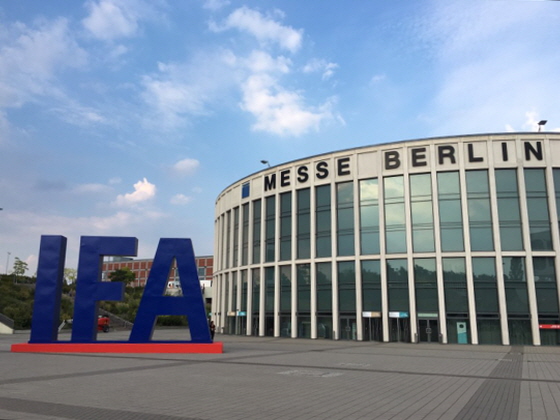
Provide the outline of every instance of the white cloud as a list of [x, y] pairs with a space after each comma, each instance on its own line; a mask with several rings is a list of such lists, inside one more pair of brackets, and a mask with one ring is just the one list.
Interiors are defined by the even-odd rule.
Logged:
[[134, 9], [130, 7], [130, 3], [120, 1], [108, 0], [102, 0], [98, 2], [89, 2], [87, 5], [90, 14], [82, 22], [85, 28], [96, 38], [107, 41], [135, 35], [138, 29], [138, 16]]
[[252, 51], [248, 58], [243, 62], [249, 70], [254, 73], [267, 72], [271, 72], [288, 73], [292, 64], [290, 59], [282, 56], [275, 58], [266, 52], [264, 51], [259, 50], [255, 51]]
[[305, 107], [303, 97], [297, 92], [285, 90], [277, 83], [275, 79], [265, 74], [256, 74], [249, 77], [242, 87], [243, 91], [243, 97], [242, 108], [256, 116], [257, 122], [251, 127], [257, 131], [264, 131], [283, 136], [296, 136], [301, 135], [311, 130], [317, 130], [321, 122], [333, 119], [332, 102], [328, 101], [317, 109], [309, 109]]
[[[560, 113], [556, 92], [549, 87], [555, 86], [558, 79], [557, 69], [560, 64], [560, 57], [551, 46], [558, 33], [558, 24], [547, 16], [548, 5], [529, 4], [525, 2], [513, 2], [506, 7], [502, 2], [484, 2], [478, 1], [467, 4], [449, 3], [434, 3], [430, 14], [422, 16], [422, 32], [415, 34], [424, 46], [429, 45], [430, 51], [424, 51], [424, 56], [433, 59], [434, 88], [433, 103], [420, 105], [431, 117], [430, 122], [433, 127], [432, 135], [444, 135], [454, 133], [477, 132], [519, 129], [525, 123], [525, 129], [534, 130], [534, 125], [527, 125], [523, 117], [528, 109], [537, 110], [546, 110], [549, 116]], [[532, 30], [539, 25], [539, 31]]]
[[149, 109], [149, 114], [144, 117], [146, 124], [155, 126], [159, 129], [169, 130], [183, 127], [193, 117], [207, 115], [211, 112], [211, 105], [223, 102], [236, 77], [230, 65], [235, 65], [236, 59], [230, 53], [205, 51], [195, 54], [187, 63], [173, 64], [158, 63], [158, 73], [143, 76], [142, 84], [144, 89], [142, 96]]
[[49, 97], [49, 99], [62, 99], [64, 96], [55, 84], [56, 72], [61, 69], [81, 67], [87, 63], [87, 53], [79, 47], [70, 33], [67, 20], [60, 18], [53, 21], [40, 21], [32, 28], [20, 23], [15, 24], [8, 29], [11, 41], [4, 44], [0, 52], [0, 107], [20, 107], [25, 103], [41, 97]]
[[308, 73], [321, 72], [322, 74], [322, 80], [327, 80], [331, 78], [334, 74], [335, 70], [339, 67], [338, 64], [319, 59], [312, 59], [302, 69], [304, 73]]
[[145, 101], [156, 110], [158, 123], [168, 128], [173, 128], [181, 125], [185, 122], [185, 117], [195, 115], [201, 115], [205, 112], [204, 107], [204, 93], [200, 91], [197, 86], [188, 84], [175, 80], [159, 80], [150, 76], [145, 76], [143, 82], [145, 88], [144, 97]]
[[122, 195], [118, 195], [116, 200], [116, 204], [120, 206], [124, 206], [131, 205], [143, 202], [150, 200], [154, 198], [156, 193], [156, 186], [152, 184], [145, 178], [142, 180], [134, 184], [134, 192]]
[[217, 32], [229, 29], [236, 29], [250, 34], [263, 44], [276, 44], [285, 49], [291, 52], [296, 52], [301, 48], [303, 30], [297, 30], [279, 23], [269, 17], [264, 16], [259, 12], [244, 6], [231, 13], [222, 25], [211, 24], [209, 28]]
[[197, 170], [200, 165], [200, 163], [197, 159], [186, 158], [179, 161], [173, 165], [174, 172], [180, 175], [186, 176], [191, 175]]
[[[35, 274], [37, 257], [28, 251], [39, 249], [41, 235], [61, 235], [67, 237], [68, 241], [66, 267], [76, 267], [78, 258], [80, 236], [88, 235], [93, 236], [99, 235], [122, 236], [144, 236], [150, 233], [145, 228], [155, 224], [167, 216], [159, 212], [149, 211], [121, 211], [103, 216], [91, 216], [73, 217], [42, 213], [42, 214], [22, 210], [15, 212], [6, 212], [2, 223], [3, 239], [10, 244], [10, 249], [12, 253], [11, 268], [13, 259], [16, 255], [30, 264], [29, 274]], [[140, 246], [148, 245], [141, 241]], [[11, 228], [7, 226], [13, 226], [18, 228]]]
[[187, 196], [183, 194], [176, 194], [171, 198], [170, 203], [174, 205], [185, 205], [191, 202], [192, 198]]

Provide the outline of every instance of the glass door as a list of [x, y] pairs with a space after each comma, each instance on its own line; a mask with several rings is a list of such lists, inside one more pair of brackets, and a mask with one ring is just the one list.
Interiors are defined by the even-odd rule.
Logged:
[[439, 342], [439, 334], [438, 319], [419, 319], [418, 323], [418, 327], [419, 341], [422, 342], [429, 342], [427, 343], [435, 342]]
[[352, 317], [341, 317], [340, 322], [340, 329], [339, 336], [341, 340], [357, 340], [356, 318]]
[[410, 342], [409, 318], [389, 318], [390, 332], [390, 341], [395, 342]]

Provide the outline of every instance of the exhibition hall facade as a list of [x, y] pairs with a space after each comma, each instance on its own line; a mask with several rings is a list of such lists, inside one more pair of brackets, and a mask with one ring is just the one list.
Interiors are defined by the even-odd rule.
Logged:
[[215, 240], [212, 315], [219, 332], [230, 334], [301, 338], [391, 342], [526, 345], [556, 345], [560, 343], [559, 291], [560, 243], [558, 216], [560, 209], [560, 133], [533, 132], [442, 137], [367, 146], [313, 156], [267, 168], [230, 185], [217, 198], [215, 209]]

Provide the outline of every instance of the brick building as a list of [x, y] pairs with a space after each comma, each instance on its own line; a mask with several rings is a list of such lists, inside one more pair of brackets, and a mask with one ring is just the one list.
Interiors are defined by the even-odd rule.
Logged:
[[[153, 263], [153, 259], [137, 259], [118, 257], [111, 257], [110, 260], [104, 261], [102, 267], [102, 280], [106, 281], [110, 273], [116, 270], [128, 268], [135, 274], [135, 280], [132, 284], [133, 287], [144, 287], [148, 278]], [[213, 256], [202, 256], [195, 257], [199, 280], [205, 301], [210, 303], [212, 296]], [[169, 274], [167, 290], [172, 294], [180, 292], [180, 286], [178, 274], [176, 266], [174, 262]]]

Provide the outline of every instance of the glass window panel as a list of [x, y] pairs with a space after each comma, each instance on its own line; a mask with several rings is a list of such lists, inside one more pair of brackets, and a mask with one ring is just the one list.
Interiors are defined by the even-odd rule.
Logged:
[[529, 309], [527, 287], [524, 263], [524, 258], [520, 257], [503, 257], [504, 278], [506, 295], [507, 309], [508, 315], [527, 314], [529, 313]]
[[360, 181], [360, 217], [361, 249], [361, 254], [379, 254], [380, 250], [379, 245], [379, 213], [378, 190], [378, 179], [368, 179]]
[[253, 246], [252, 263], [254, 264], [260, 262], [261, 238], [260, 240], [261, 230], [261, 200], [256, 200], [253, 204]]
[[554, 314], [557, 316], [559, 311], [558, 300], [557, 286], [554, 262], [554, 257], [533, 257], [533, 265], [538, 311], [539, 314]]
[[435, 249], [434, 236], [434, 221], [432, 197], [432, 187], [430, 174], [410, 175], [410, 186], [412, 226], [412, 243], [414, 252], [433, 252]]
[[297, 191], [297, 245], [297, 258], [300, 259], [310, 258], [310, 189], [308, 188]]
[[557, 213], [556, 217], [560, 220], [560, 169], [553, 169], [554, 185], [555, 190], [556, 208]]
[[529, 222], [529, 226], [531, 241], [532, 250], [552, 250], [551, 228], [548, 207], [547, 193], [545, 175], [544, 169], [525, 169], [524, 172]]
[[[260, 269], [253, 269], [251, 275], [252, 273], [252, 310], [253, 314], [259, 314], [260, 310]], [[253, 328], [257, 328], [259, 327], [254, 325]]]
[[291, 289], [292, 285], [291, 278], [291, 266], [280, 266], [280, 311], [283, 313], [291, 313]]
[[242, 219], [243, 217], [242, 226], [242, 246], [241, 265], [246, 266], [248, 263], [248, 258], [249, 236], [249, 204], [247, 203], [242, 206]]
[[332, 278], [331, 263], [318, 263], [316, 266], [317, 294], [317, 309], [319, 312], [323, 311], [332, 311]]
[[275, 218], [276, 214], [275, 212], [276, 200], [276, 196], [266, 197], [266, 205], [265, 238], [266, 247], [265, 260], [267, 262], [271, 262], [275, 260]]
[[239, 310], [238, 297], [238, 290], [237, 273], [233, 271], [232, 276], [233, 293], [232, 300], [233, 310], [237, 311]]
[[460, 191], [459, 172], [444, 172], [437, 174], [439, 215], [440, 221], [440, 231], [441, 247], [443, 251], [464, 251], [464, 246], [462, 212]]
[[425, 224], [433, 228], [433, 213], [432, 204], [431, 200], [428, 202], [415, 202], [411, 203], [412, 211], [412, 215], [413, 227], [417, 226], [415, 225]]
[[345, 256], [354, 255], [354, 217], [353, 194], [353, 182], [342, 183], [337, 184], [337, 238], [338, 256]]
[[472, 260], [475, 295], [476, 309], [478, 315], [483, 314], [498, 314], [499, 310], [497, 288], [497, 278], [494, 258], [473, 258]]
[[386, 228], [385, 226], [386, 240], [387, 253], [397, 253], [406, 252], [405, 210], [404, 206], [404, 202], [400, 203], [386, 204], [385, 208]]
[[434, 234], [433, 229], [427, 229], [417, 228], [419, 229], [414, 229], [413, 234], [413, 246], [415, 252], [434, 252]]
[[471, 251], [489, 251], [494, 249], [492, 229], [492, 223], [489, 193], [488, 174], [486, 170], [481, 171], [466, 171], [467, 191], [467, 197], [470, 235], [471, 239]]
[[387, 253], [397, 253], [406, 252], [406, 231], [405, 218], [404, 195], [404, 180], [403, 176], [397, 176], [384, 178], [385, 206], [385, 225]]
[[242, 311], [247, 311], [248, 288], [247, 274], [247, 270], [243, 270], [242, 272], [241, 270], [241, 301], [240, 308], [238, 308]]
[[224, 263], [225, 268], [229, 268], [230, 267], [230, 263], [231, 241], [231, 231], [230, 233], [231, 225], [231, 211], [228, 211], [226, 215], [226, 227], [224, 231], [225, 239], [224, 243], [225, 249], [224, 255], [225, 259], [225, 265]]
[[291, 260], [291, 253], [292, 221], [292, 196], [291, 192], [280, 194], [280, 205], [281, 209], [280, 222], [280, 261]]
[[297, 299], [298, 305], [297, 309], [298, 313], [302, 312], [309, 313], [310, 309], [310, 288], [311, 284], [310, 275], [310, 264], [297, 264]]
[[433, 206], [431, 191], [431, 178], [430, 174], [419, 174], [410, 176], [411, 211], [412, 227], [413, 248], [415, 252], [433, 252], [435, 249], [434, 237]]
[[431, 195], [432, 191], [431, 186], [431, 177], [428, 173], [426, 174], [419, 174], [410, 176], [410, 183], [411, 197], [423, 197], [431, 199]]
[[354, 314], [356, 310], [356, 279], [355, 264], [352, 260], [348, 262], [338, 262], [338, 282], [339, 304], [339, 312], [349, 312]]
[[239, 247], [239, 230], [240, 226], [239, 215], [239, 207], [235, 207], [233, 215], [233, 247], [233, 267], [238, 267]]
[[387, 260], [386, 264], [387, 270], [387, 275], [389, 298], [389, 311], [398, 311], [409, 312], [408, 274], [407, 261], [406, 259], [396, 259], [394, 260]]
[[487, 195], [489, 192], [488, 178], [487, 171], [483, 170], [484, 171], [467, 171], [466, 173], [467, 189], [469, 193], [473, 194], [477, 194]]
[[437, 284], [436, 261], [434, 258], [429, 258], [425, 259], [414, 259], [414, 276], [417, 307], [417, 312], [421, 313], [434, 312], [438, 312], [438, 297]]
[[517, 171], [514, 169], [500, 169], [495, 171], [499, 224], [502, 250], [508, 251], [523, 250], [522, 230], [517, 181]]
[[331, 256], [331, 189], [330, 185], [323, 185], [325, 186], [316, 187], [316, 257], [327, 257]]
[[362, 261], [361, 265], [362, 283], [362, 287], [363, 311], [382, 311], [381, 281], [380, 260], [370, 260], [368, 261]]
[[275, 284], [274, 277], [274, 267], [266, 267], [265, 270], [265, 311], [270, 312], [274, 311], [274, 288]]
[[443, 275], [445, 294], [446, 310], [447, 314], [464, 314], [468, 313], [468, 299], [465, 262], [464, 258], [442, 258], [443, 270]]
[[399, 199], [404, 197], [404, 185], [403, 180], [405, 179], [401, 176], [397, 176], [393, 177], [388, 177], [384, 178], [384, 195], [386, 200], [393, 198]]

